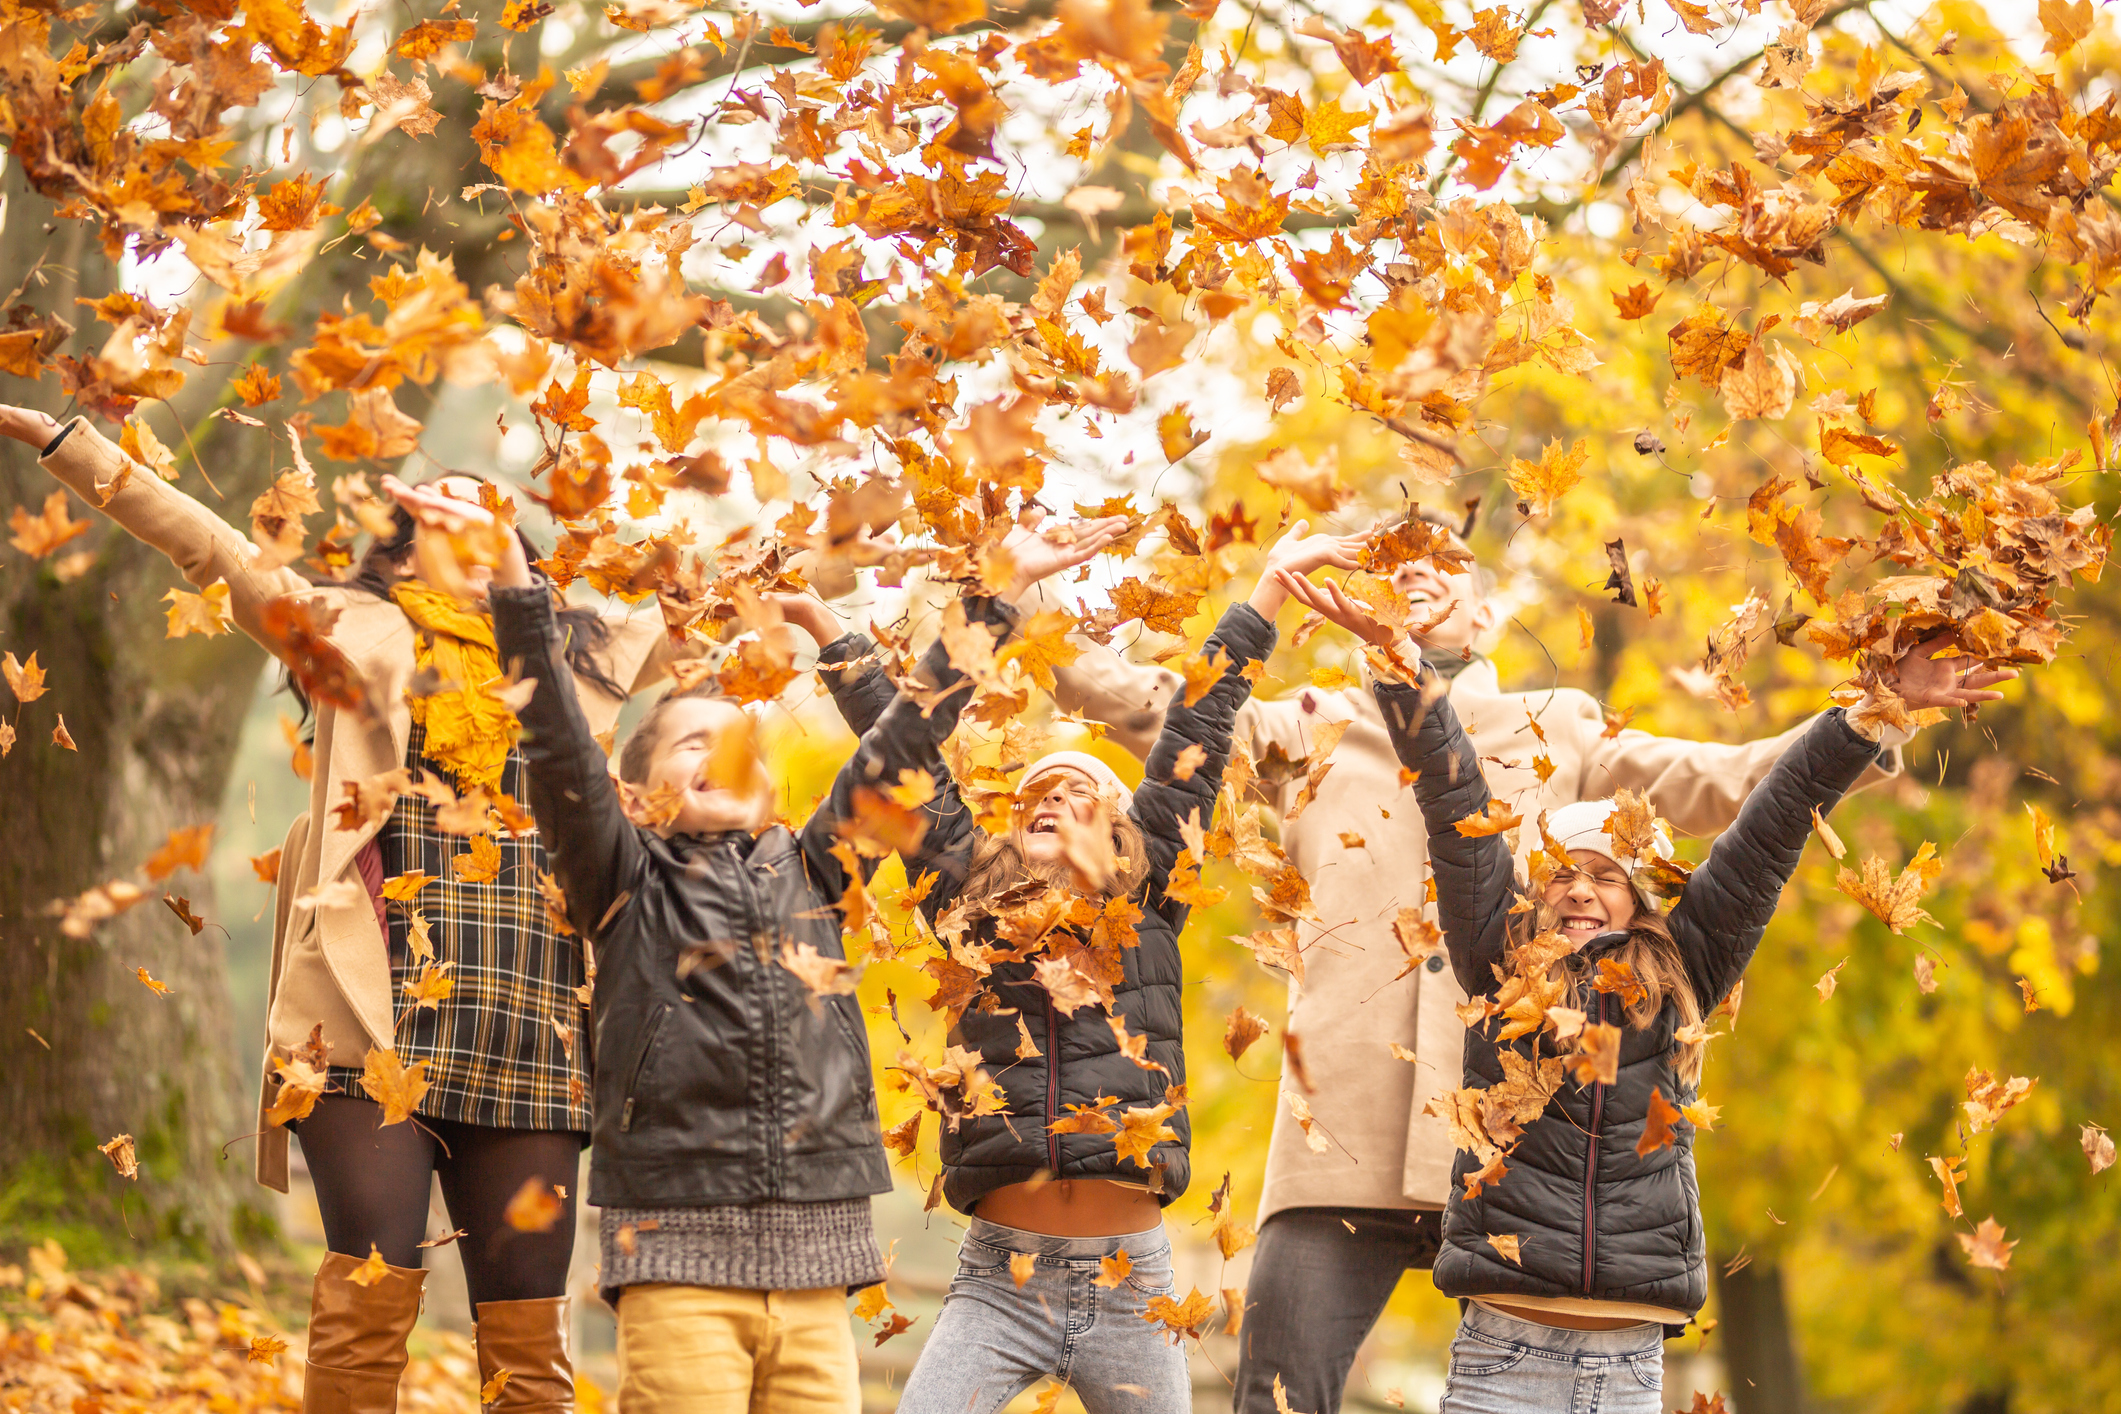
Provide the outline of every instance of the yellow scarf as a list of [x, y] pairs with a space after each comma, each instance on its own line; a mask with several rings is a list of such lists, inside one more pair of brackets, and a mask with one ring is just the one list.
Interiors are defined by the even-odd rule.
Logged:
[[394, 584], [391, 596], [415, 627], [415, 667], [441, 681], [441, 687], [425, 696], [407, 696], [412, 718], [426, 727], [424, 755], [445, 767], [462, 791], [477, 786], [497, 793], [508, 754], [519, 733], [519, 723], [509, 708], [486, 689], [502, 675], [490, 617], [465, 609], [454, 597], [414, 579]]

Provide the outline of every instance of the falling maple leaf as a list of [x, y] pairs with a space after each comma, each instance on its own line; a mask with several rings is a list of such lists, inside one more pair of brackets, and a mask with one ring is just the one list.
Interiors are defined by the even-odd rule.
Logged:
[[1486, 1241], [1504, 1260], [1522, 1266], [1521, 1237], [1514, 1234], [1499, 1234], [1491, 1233], [1486, 1236]]
[[377, 1246], [372, 1242], [370, 1255], [347, 1274], [347, 1280], [365, 1288], [372, 1288], [384, 1279], [396, 1275], [382, 1257]]
[[1544, 445], [1539, 463], [1513, 458], [1507, 478], [1510, 489], [1518, 496], [1520, 512], [1527, 515], [1551, 513], [1556, 500], [1582, 482], [1582, 469], [1588, 457], [1588, 442], [1580, 437], [1566, 451], [1558, 438]]
[[408, 1067], [404, 1065], [394, 1050], [371, 1048], [366, 1052], [363, 1072], [359, 1079], [363, 1091], [384, 1108], [379, 1124], [386, 1126], [410, 1119], [419, 1106], [431, 1083], [426, 1076], [427, 1060], [418, 1060]]
[[9, 687], [19, 703], [26, 704], [42, 696], [47, 690], [45, 686], [46, 672], [38, 666], [36, 653], [32, 652], [26, 662], [19, 662], [11, 650], [0, 658], [0, 676], [4, 676]]
[[541, 1178], [533, 1177], [524, 1180], [505, 1206], [503, 1217], [509, 1227], [519, 1232], [538, 1233], [550, 1231], [565, 1213], [563, 1197]]
[[18, 505], [10, 514], [11, 543], [18, 549], [35, 558], [44, 558], [76, 538], [86, 534], [91, 527], [90, 521], [71, 521], [68, 512], [68, 493], [63, 490], [55, 490], [48, 495], [39, 513], [34, 516]]
[[1983, 1219], [1973, 1234], [1960, 1233], [1956, 1235], [1972, 1266], [2000, 1271], [2008, 1270], [2016, 1240], [2004, 1241], [2005, 1227], [1995, 1222], [1992, 1216]]
[[1673, 1144], [1675, 1135], [1673, 1124], [1683, 1118], [1683, 1112], [1669, 1103], [1663, 1096], [1659, 1087], [1653, 1087], [1646, 1113], [1644, 1130], [1636, 1146], [1637, 1156], [1646, 1156]]

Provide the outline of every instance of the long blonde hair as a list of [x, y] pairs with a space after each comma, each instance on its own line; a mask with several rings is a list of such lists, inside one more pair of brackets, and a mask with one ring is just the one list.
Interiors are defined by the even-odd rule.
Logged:
[[[1637, 1030], [1646, 1030], [1656, 1023], [1668, 996], [1677, 1008], [1681, 1031], [1700, 1027], [1704, 1017], [1695, 988], [1665, 919], [1639, 888], [1630, 885], [1636, 911], [1627, 924], [1627, 940], [1607, 956], [1629, 968], [1646, 995], [1624, 1011], [1627, 1023]], [[1516, 917], [1510, 927], [1504, 955], [1505, 969], [1515, 966], [1519, 947], [1558, 926], [1559, 911], [1543, 900], [1535, 900], [1533, 909]], [[1704, 1040], [1675, 1040], [1671, 1053], [1679, 1078], [1691, 1088], [1699, 1085], [1706, 1048]], [[1567, 968], [1567, 957], [1553, 963], [1566, 987], [1565, 1005], [1586, 1010], [1594, 984], [1585, 970]]]

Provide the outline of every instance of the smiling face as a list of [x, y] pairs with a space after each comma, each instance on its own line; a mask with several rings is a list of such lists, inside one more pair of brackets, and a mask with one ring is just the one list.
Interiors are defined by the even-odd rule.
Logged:
[[1544, 902], [1558, 914], [1560, 931], [1577, 949], [1600, 934], [1628, 928], [1636, 913], [1637, 902], [1627, 874], [1617, 862], [1592, 850], [1571, 850], [1575, 867], [1565, 874], [1559, 873], [1546, 886]]
[[1417, 639], [1422, 646], [1456, 653], [1468, 648], [1494, 624], [1494, 610], [1487, 600], [1476, 565], [1461, 573], [1445, 574], [1427, 559], [1402, 564], [1394, 570], [1391, 581], [1394, 589], [1410, 598], [1414, 623], [1424, 622], [1445, 604], [1454, 605], [1449, 615]]
[[664, 836], [758, 829], [771, 814], [771, 789], [752, 743], [751, 721], [741, 709], [727, 701], [702, 697], [675, 699], [661, 705], [651, 726], [659, 735], [643, 781], [651, 795], [666, 787], [681, 792], [678, 815], [659, 829]]
[[1099, 806], [1099, 789], [1087, 774], [1069, 767], [1058, 767], [1027, 784], [1018, 844], [1025, 858], [1033, 863], [1052, 864], [1063, 858], [1064, 844], [1058, 829], [1064, 817], [1084, 826], [1096, 819]]

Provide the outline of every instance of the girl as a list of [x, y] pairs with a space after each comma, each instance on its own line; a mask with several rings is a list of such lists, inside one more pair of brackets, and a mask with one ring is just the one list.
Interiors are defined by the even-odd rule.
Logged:
[[[960, 1251], [960, 1270], [898, 1406], [902, 1414], [990, 1414], [1045, 1375], [1073, 1384], [1091, 1414], [1180, 1414], [1193, 1406], [1184, 1351], [1141, 1314], [1148, 1298], [1172, 1290], [1170, 1251], [1159, 1213], [1188, 1187], [1190, 1125], [1183, 1107], [1179, 938], [1190, 908], [1169, 894], [1187, 823], [1210, 824], [1236, 713], [1252, 690], [1246, 669], [1271, 653], [1285, 590], [1272, 571], [1307, 574], [1338, 549], [1335, 541], [1290, 535], [1277, 545], [1249, 602], [1232, 606], [1201, 650], [1229, 665], [1192, 706], [1174, 700], [1138, 790], [1129, 792], [1107, 765], [1081, 752], [1049, 754], [1025, 771], [1008, 834], [989, 839], [960, 798], [940, 752], [970, 694], [941, 641], [923, 664], [939, 700], [924, 717], [920, 702], [902, 694], [883, 713], [890, 734], [917, 733], [926, 746], [919, 765], [938, 783], [922, 842], [907, 857], [908, 878], [936, 877], [921, 905], [957, 958], [987, 970], [953, 1013], [949, 1042], [976, 1057], [979, 1071], [940, 1088], [944, 1196], [973, 1219]], [[1014, 611], [995, 599], [967, 598], [967, 618], [1006, 636]]]
[[[1514, 1414], [1560, 1409], [1616, 1414], [1661, 1411], [1662, 1341], [1694, 1318], [1707, 1296], [1705, 1249], [1685, 1106], [1695, 1100], [1704, 1044], [1702, 1024], [1737, 984], [1801, 855], [1815, 810], [1823, 817], [1881, 752], [1912, 734], [1862, 724], [1864, 709], [1827, 711], [1774, 766], [1665, 915], [1640, 884], [1641, 871], [1670, 856], [1669, 841], [1605, 801], [1576, 803], [1553, 814], [1540, 864], [1552, 875], [1530, 887], [1514, 879], [1510, 848], [1498, 834], [1462, 835], [1455, 827], [1491, 802], [1480, 764], [1446, 696], [1430, 691], [1435, 669], [1421, 664], [1418, 683], [1379, 681], [1376, 694], [1402, 763], [1411, 771], [1428, 830], [1440, 918], [1456, 978], [1474, 1000], [1491, 1000], [1509, 983], [1584, 1016], [1584, 1026], [1617, 1027], [1617, 1059], [1576, 1061], [1539, 1029], [1508, 1043], [1497, 1038], [1502, 1019], [1483, 1020], [1466, 1032], [1463, 1097], [1479, 1093], [1453, 1126], [1473, 1147], [1458, 1152], [1434, 1280], [1443, 1293], [1466, 1300], [1441, 1407], [1453, 1414]], [[2002, 696], [1990, 688], [2015, 672], [1958, 669], [1933, 657], [1952, 643], [1947, 633], [1905, 650], [1895, 668], [1907, 708], [1973, 706]], [[1410, 665], [1420, 652], [1334, 587], [1295, 582], [1292, 595]]]
[[[414, 521], [403, 508], [344, 583], [315, 584], [289, 568], [261, 564], [249, 542], [216, 514], [130, 460], [82, 419], [62, 427], [40, 412], [0, 406], [0, 432], [39, 449], [46, 470], [143, 542], [165, 552], [195, 587], [226, 581], [234, 624], [283, 659], [293, 655], [279, 621], [305, 601], [324, 636], [367, 681], [375, 718], [316, 701], [310, 811], [293, 822], [280, 853], [257, 1180], [286, 1192], [289, 1131], [267, 1119], [280, 1088], [275, 1066], [317, 1037], [332, 1088], [296, 1123], [316, 1189], [329, 1251], [314, 1283], [304, 1409], [389, 1414], [422, 1298], [421, 1256], [432, 1177], [438, 1173], [463, 1255], [484, 1380], [512, 1372], [492, 1409], [549, 1411], [573, 1408], [565, 1297], [578, 1157], [589, 1131], [586, 965], [579, 939], [556, 925], [538, 895], [538, 876], [551, 868], [536, 836], [481, 835], [497, 856], [465, 878], [453, 863], [473, 842], [438, 830], [431, 801], [402, 794], [387, 814], [343, 829], [332, 818], [353, 785], [399, 767], [440, 777], [456, 791], [526, 796], [513, 715], [481, 687], [499, 673], [489, 616], [410, 578]], [[569, 609], [567, 663], [593, 730], [609, 732], [627, 695], [664, 677], [673, 651], [657, 614], [624, 617]], [[382, 1111], [359, 1084], [369, 1049], [393, 1049], [406, 1066], [425, 1060], [429, 1086], [411, 1122], [379, 1127]], [[560, 1193], [560, 1215], [540, 1232], [519, 1232], [503, 1219], [510, 1199], [530, 1183]], [[429, 960], [455, 983], [438, 1005], [409, 1007], [403, 993]], [[479, 483], [455, 476], [435, 483], [443, 494], [476, 504]], [[373, 1250], [393, 1270], [366, 1285], [348, 1279]], [[386, 906], [386, 883], [420, 875], [433, 880]]]

